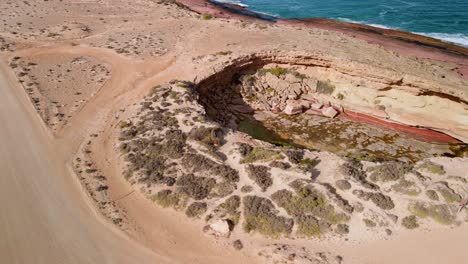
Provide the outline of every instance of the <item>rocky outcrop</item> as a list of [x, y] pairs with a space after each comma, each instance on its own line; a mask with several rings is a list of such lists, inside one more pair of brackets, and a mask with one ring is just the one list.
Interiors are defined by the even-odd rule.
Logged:
[[[400, 73], [393, 69], [371, 67], [364, 64], [342, 60], [333, 57], [296, 54], [286, 54], [275, 52], [269, 52], [260, 54], [252, 54], [232, 60], [226, 65], [221, 65], [218, 72], [201, 79], [198, 85], [201, 94], [210, 93], [231, 83], [235, 75], [254, 72], [268, 65], [270, 69], [278, 66], [285, 69], [292, 69], [300, 74], [296, 76], [290, 73], [276, 74], [267, 71], [261, 81], [251, 80], [246, 83], [256, 87], [244, 98], [257, 109], [269, 109], [283, 111], [287, 100], [312, 99], [308, 95], [313, 94], [313, 99], [319, 104], [329, 105], [335, 108], [370, 116], [387, 122], [443, 132], [464, 142], [468, 142], [468, 83], [461, 79], [448, 76], [442, 79], [438, 79], [428, 74], [418, 76]], [[333, 86], [333, 91], [328, 90], [323, 84]]]

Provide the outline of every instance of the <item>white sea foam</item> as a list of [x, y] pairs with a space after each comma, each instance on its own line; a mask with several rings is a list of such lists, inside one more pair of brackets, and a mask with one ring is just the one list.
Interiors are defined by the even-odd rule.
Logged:
[[386, 29], [392, 29], [388, 27], [383, 25], [378, 24], [374, 24], [368, 23], [361, 21], [357, 21], [345, 18], [338, 17], [337, 20], [339, 20], [345, 22], [352, 23], [363, 24], [375, 27]]
[[228, 3], [233, 4], [244, 7], [248, 7], [249, 6], [243, 3], [239, 0], [212, 0], [215, 2], [224, 3]]
[[[459, 33], [449, 34], [451, 33], [431, 33], [417, 32], [413, 32], [413, 33], [430, 37], [444, 41], [454, 43], [461, 46], [468, 47], [468, 35], [466, 35]], [[391, 28], [383, 25], [377, 24], [368, 23], [361, 21], [355, 21], [350, 19], [344, 18], [337, 18], [338, 20], [346, 22], [364, 24], [380, 28], [389, 29], [399, 29], [397, 28]]]
[[416, 32], [416, 34], [418, 34], [438, 39], [443, 41], [450, 42], [466, 47], [468, 47], [468, 35], [466, 35], [458, 33], [451, 34], [447, 33], [426, 33]]

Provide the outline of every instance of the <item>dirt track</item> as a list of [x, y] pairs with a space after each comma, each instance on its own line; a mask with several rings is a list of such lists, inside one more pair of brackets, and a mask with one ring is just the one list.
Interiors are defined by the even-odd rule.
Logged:
[[158, 263], [170, 263], [166, 259], [157, 256], [145, 248], [129, 240], [119, 231], [103, 222], [79, 190], [79, 185], [63, 163], [55, 162], [57, 154], [54, 150], [51, 136], [30, 104], [29, 100], [13, 80], [11, 74], [5, 70], [3, 62], [0, 66], [0, 87], [2, 96], [0, 100], [0, 121], [2, 125], [0, 132], [1, 143], [0, 148], [0, 165], [1, 169], [0, 198], [2, 204], [0, 236], [2, 237], [0, 244], [0, 255], [5, 263], [145, 263], [158, 258]]

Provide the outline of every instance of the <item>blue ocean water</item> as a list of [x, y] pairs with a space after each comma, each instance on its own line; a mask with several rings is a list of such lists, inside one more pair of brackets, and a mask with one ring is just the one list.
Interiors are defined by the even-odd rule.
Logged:
[[329, 0], [325, 1], [311, 0], [216, 0], [220, 2], [230, 2], [243, 5], [251, 10], [268, 14], [283, 18], [326, 18], [350, 22], [354, 22], [387, 28], [398, 29], [429, 36], [468, 47], [468, 0], [354, 0]]

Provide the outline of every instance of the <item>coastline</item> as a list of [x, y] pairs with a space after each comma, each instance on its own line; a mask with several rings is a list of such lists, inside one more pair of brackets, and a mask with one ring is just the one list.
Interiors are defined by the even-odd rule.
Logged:
[[408, 32], [397, 30], [380, 28], [362, 24], [345, 22], [322, 18], [296, 19], [268, 19], [274, 17], [252, 11], [242, 6], [228, 3], [215, 3], [208, 0], [174, 0], [178, 3], [199, 14], [209, 14], [215, 17], [220, 18], [253, 21], [260, 23], [287, 25], [301, 27], [307, 27], [332, 31], [339, 32], [372, 44], [380, 45], [386, 49], [407, 56], [414, 56], [420, 59], [429, 59], [448, 63], [452, 63], [457, 66], [452, 70], [468, 81], [468, 48], [433, 38]]
[[[395, 30], [379, 28], [366, 25], [317, 18], [307, 19], [265, 19], [262, 14], [251, 11], [244, 7], [229, 3], [214, 3], [208, 0], [176, 0], [177, 3], [182, 5], [199, 14], [209, 14], [216, 18], [231, 19], [267, 24], [276, 24], [303, 27], [307, 27], [340, 32], [365, 41], [369, 43], [380, 45], [387, 49], [400, 54], [410, 56], [415, 56], [421, 59], [430, 59], [457, 64], [458, 68], [453, 69], [463, 78], [468, 80], [468, 49], [466, 48], [421, 35]], [[343, 112], [343, 117], [345, 118], [399, 131], [419, 139], [423, 141], [444, 144], [454, 144], [461, 143], [461, 140], [442, 132], [422, 127], [416, 127], [404, 124], [397, 123], [372, 116], [347, 110]]]

